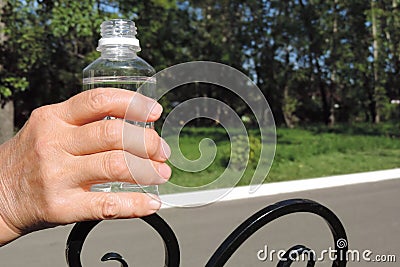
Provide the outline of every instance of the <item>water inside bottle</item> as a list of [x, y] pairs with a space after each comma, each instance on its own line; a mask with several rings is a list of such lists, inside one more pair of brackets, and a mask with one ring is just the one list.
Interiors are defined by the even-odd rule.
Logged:
[[[83, 89], [88, 90], [96, 88], [119, 88], [137, 92], [149, 97], [153, 98], [156, 84], [154, 77], [134, 76], [104, 76], [102, 77], [89, 77], [83, 79]], [[112, 183], [96, 184], [91, 187], [91, 192], [144, 192], [158, 195], [158, 186], [154, 185], [139, 185], [131, 183], [121, 182], [110, 182]], [[130, 123], [139, 126], [149, 128], [154, 128], [154, 123], [150, 122], [143, 122], [127, 121]], [[108, 116], [104, 119], [115, 119], [115, 118]]]

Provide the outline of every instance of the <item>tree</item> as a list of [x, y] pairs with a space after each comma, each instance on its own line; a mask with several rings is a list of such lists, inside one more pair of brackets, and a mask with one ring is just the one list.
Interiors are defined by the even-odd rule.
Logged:
[[[10, 30], [7, 26], [10, 18], [10, 9], [20, 10], [24, 8], [17, 3], [10, 1], [0, 1], [0, 42], [1, 46], [0, 53], [0, 58], [2, 63], [0, 66], [0, 118], [1, 122], [0, 127], [0, 143], [2, 143], [13, 136], [14, 130], [14, 100], [15, 94], [26, 89], [28, 84], [23, 72], [25, 72], [18, 67], [24, 68], [23, 60], [17, 60], [13, 59], [10, 61], [9, 55], [14, 53], [13, 45], [15, 44], [10, 36]], [[25, 17], [16, 14], [15, 16], [19, 19], [25, 19]], [[26, 37], [25, 34], [22, 38]]]
[[372, 32], [373, 46], [372, 44], [373, 52], [373, 88], [370, 99], [370, 108], [372, 117], [374, 122], [380, 122], [380, 108], [378, 107], [379, 103], [379, 99], [378, 99], [382, 92], [381, 91], [383, 90], [380, 79], [381, 79], [380, 70], [380, 54], [379, 50], [380, 50], [379, 30], [377, 14], [378, 10], [376, 6], [375, 0], [371, 0], [371, 12]]
[[[13, 136], [14, 124], [14, 108], [13, 101], [8, 98], [10, 94], [9, 89], [4, 86], [0, 86], [0, 122], [1, 120], [0, 127], [0, 144], [4, 142]], [[6, 37], [4, 31], [5, 26], [2, 20], [3, 9], [5, 5], [5, 0], [0, 0], [0, 47], [3, 47], [6, 41]], [[3, 66], [0, 62], [0, 72], [2, 78], [4, 71]]]
[[29, 116], [31, 110], [42, 105], [61, 101], [80, 91], [81, 83], [81, 69], [96, 56], [94, 52], [99, 34], [100, 22], [108, 16], [108, 12], [94, 9], [96, 1], [92, 0], [80, 1], [28, 1], [16, 0], [8, 1], [4, 9], [5, 34], [7, 38], [6, 44], [2, 46], [1, 57], [3, 64], [2, 78], [0, 82], [3, 98], [7, 100], [14, 100], [16, 111], [15, 123], [17, 127], [21, 127]]
[[[384, 85], [387, 94], [386, 96], [390, 99], [398, 99], [400, 95], [400, 33], [398, 29], [400, 28], [400, 13], [398, 0], [393, 0], [389, 1], [384, 1], [384, 6], [382, 6], [382, 11], [383, 15], [381, 18], [382, 31], [384, 35], [382, 39], [383, 45], [385, 48], [383, 52], [385, 53], [385, 71], [387, 75], [387, 79]], [[389, 101], [387, 101], [384, 107], [387, 111], [384, 115], [385, 119], [398, 119], [398, 115], [395, 113], [400, 111], [396, 111], [394, 106], [389, 104]]]
[[[332, 125], [336, 122], [377, 121], [393, 119], [393, 108], [388, 100], [400, 98], [400, 21], [398, 0], [367, 1], [359, 0], [348, 1], [340, 0], [295, 0], [285, 1], [255, 0], [244, 1], [234, 0], [188, 0], [84, 0], [80, 1], [66, 0], [2, 0], [1, 20], [4, 34], [0, 36], [0, 41], [8, 40], [0, 48], [0, 75], [1, 113], [12, 122], [12, 108], [5, 113], [6, 104], [15, 107], [15, 123], [17, 128], [22, 126], [33, 109], [39, 106], [63, 100], [80, 91], [81, 83], [81, 69], [100, 55], [96, 50], [100, 24], [103, 20], [121, 17], [132, 19], [136, 22], [142, 47], [140, 55], [158, 70], [179, 63], [195, 60], [208, 60], [224, 63], [242, 71], [254, 80], [269, 102], [277, 123], [292, 127], [300, 123], [319, 122]], [[197, 84], [161, 99], [166, 111], [171, 110], [171, 100], [181, 102], [196, 95], [217, 98], [234, 107], [240, 116], [252, 113], [243, 102], [233, 95], [207, 85]], [[13, 130], [3, 119], [1, 127]]]

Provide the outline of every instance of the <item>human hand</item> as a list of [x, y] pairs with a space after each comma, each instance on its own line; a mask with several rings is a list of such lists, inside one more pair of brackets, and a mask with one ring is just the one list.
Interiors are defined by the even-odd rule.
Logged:
[[121, 120], [102, 120], [106, 115], [137, 121], [156, 121], [159, 117], [163, 109], [156, 101], [133, 92], [119, 89], [106, 88], [86, 91], [75, 96], [64, 102], [39, 108], [33, 111], [28, 121], [16, 136], [0, 146], [0, 245], [3, 245], [23, 235], [33, 231], [80, 221], [103, 219], [140, 217], [156, 212], [160, 207], [160, 201], [156, 196], [142, 193], [114, 193], [90, 192], [90, 186], [94, 184], [116, 181], [144, 184], [160, 184], [166, 182], [171, 174], [171, 170], [165, 162], [170, 154], [170, 149], [154, 130], [131, 125]]

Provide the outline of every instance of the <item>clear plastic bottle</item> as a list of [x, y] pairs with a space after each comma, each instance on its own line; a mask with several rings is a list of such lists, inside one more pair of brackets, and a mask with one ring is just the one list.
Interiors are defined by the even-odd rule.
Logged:
[[[101, 56], [86, 67], [83, 71], [83, 90], [87, 90], [102, 87], [107, 87], [118, 88], [136, 91], [140, 88], [140, 93], [150, 97], [154, 97], [155, 87], [155, 81], [152, 77], [155, 73], [154, 68], [141, 58], [137, 56], [137, 52], [141, 51], [139, 41], [136, 37], [136, 27], [133, 21], [122, 19], [107, 20], [101, 24], [101, 38], [98, 44], [97, 51], [101, 52]], [[142, 186], [130, 183], [116, 182], [103, 184], [93, 185], [90, 191], [113, 192], [127, 191], [142, 192], [149, 192], [154, 194], [158, 194], [158, 190], [157, 186]], [[129, 122], [144, 127], [153, 128], [155, 124], [151, 123]], [[104, 119], [114, 119], [111, 116]]]

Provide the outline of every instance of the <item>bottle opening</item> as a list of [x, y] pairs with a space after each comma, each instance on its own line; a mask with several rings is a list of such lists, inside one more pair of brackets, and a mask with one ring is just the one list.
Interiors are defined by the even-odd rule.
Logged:
[[101, 51], [103, 46], [110, 45], [124, 45], [133, 46], [136, 51], [140, 51], [140, 45], [139, 41], [136, 37], [137, 29], [134, 22], [130, 20], [124, 19], [112, 19], [114, 20], [104, 21], [101, 25], [101, 34], [102, 38], [99, 41], [98, 47], [97, 51]]
[[137, 29], [134, 22], [130, 20], [122, 19], [113, 19], [115, 20], [104, 21], [101, 25], [101, 34], [103, 38], [118, 37], [120, 37], [135, 38], [135, 37], [137, 33]]

